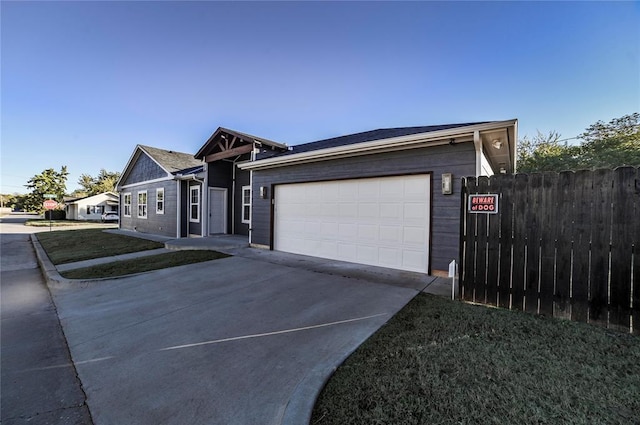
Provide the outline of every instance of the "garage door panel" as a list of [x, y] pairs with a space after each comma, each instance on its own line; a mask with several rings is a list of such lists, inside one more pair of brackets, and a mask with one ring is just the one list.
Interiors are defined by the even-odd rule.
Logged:
[[283, 251], [406, 270], [426, 272], [428, 268], [428, 259], [430, 180], [428, 175], [414, 175], [364, 179], [358, 179], [284, 185], [275, 186], [274, 248]]
[[381, 225], [379, 228], [379, 240], [381, 243], [388, 244], [397, 245], [403, 241], [403, 231], [402, 227], [398, 226], [389, 226]]

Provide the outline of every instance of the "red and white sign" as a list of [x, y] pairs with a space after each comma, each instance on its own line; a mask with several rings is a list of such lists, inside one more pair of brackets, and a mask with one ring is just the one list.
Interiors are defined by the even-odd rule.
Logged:
[[58, 205], [58, 203], [56, 201], [52, 200], [47, 200], [43, 202], [43, 205], [45, 209], [50, 210], [55, 209]]
[[473, 194], [469, 196], [469, 200], [468, 211], [471, 213], [483, 213], [496, 214], [498, 211], [498, 194]]

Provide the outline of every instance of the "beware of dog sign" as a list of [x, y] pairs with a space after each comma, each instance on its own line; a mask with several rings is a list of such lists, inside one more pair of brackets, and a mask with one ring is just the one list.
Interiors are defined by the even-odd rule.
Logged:
[[471, 213], [485, 213], [494, 214], [498, 213], [498, 194], [471, 194], [469, 196], [468, 211]]

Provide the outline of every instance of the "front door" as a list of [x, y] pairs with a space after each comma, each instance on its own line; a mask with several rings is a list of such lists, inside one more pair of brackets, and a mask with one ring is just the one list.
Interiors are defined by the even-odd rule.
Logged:
[[227, 226], [226, 224], [227, 210], [227, 190], [223, 188], [209, 188], [209, 234], [225, 234]]

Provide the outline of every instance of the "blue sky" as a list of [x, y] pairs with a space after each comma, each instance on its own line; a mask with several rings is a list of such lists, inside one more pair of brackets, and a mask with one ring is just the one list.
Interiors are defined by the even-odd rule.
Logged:
[[25, 192], [26, 180], [45, 169], [69, 166], [68, 192], [75, 190], [80, 174], [97, 175], [101, 168], [121, 172], [137, 143], [194, 153], [220, 125], [291, 145], [378, 128], [438, 124], [519, 118], [519, 137], [556, 130], [564, 137], [576, 136], [596, 120], [607, 120], [640, 110], [640, 2], [319, 2], [25, 2], [1, 1], [1, 193]]

